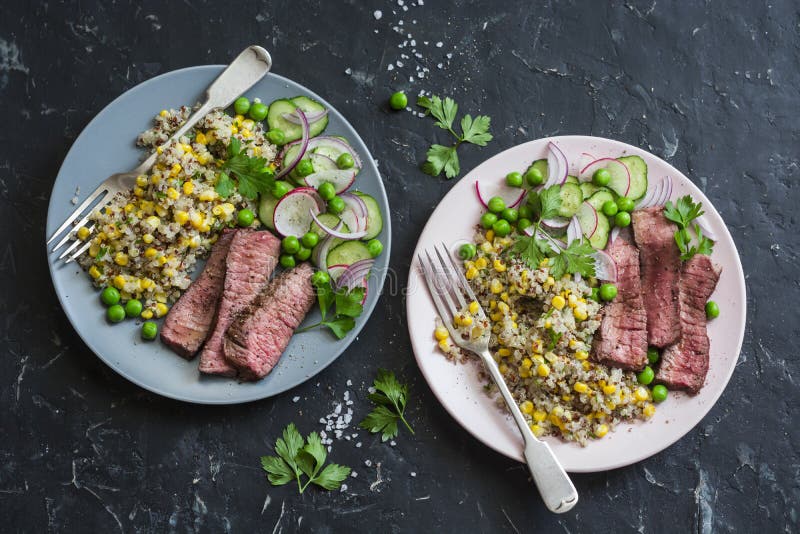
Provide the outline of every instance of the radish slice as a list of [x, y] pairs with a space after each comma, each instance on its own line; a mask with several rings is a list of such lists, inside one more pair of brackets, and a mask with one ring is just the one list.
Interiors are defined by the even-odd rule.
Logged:
[[[503, 199], [507, 207], [513, 208], [519, 205], [527, 194], [526, 190], [520, 191], [516, 196], [510, 200], [505, 199], [511, 196], [507, 190], [512, 188], [504, 185], [505, 190], [497, 193]], [[484, 208], [488, 209], [488, 198], [483, 195], [480, 188], [479, 181], [476, 180], [475, 185], [475, 189], [479, 201]]]
[[[330, 228], [320, 221], [313, 209], [308, 211], [309, 212], [313, 220], [327, 235], [346, 240], [351, 240], [358, 239], [365, 236], [368, 232], [366, 230], [355, 232], [343, 232], [339, 230]], [[341, 224], [336, 225], [341, 227]]]
[[710, 225], [705, 215], [700, 215], [702, 216], [697, 217], [693, 222], [699, 227], [702, 232], [703, 236], [704, 236], [713, 241], [718, 241], [716, 234], [711, 230]]
[[311, 160], [315, 172], [331, 170], [337, 170], [339, 169], [335, 161], [328, 157], [324, 155], [315, 153], [310, 153], [305, 156]]
[[324, 204], [314, 188], [306, 187], [294, 189], [281, 198], [275, 208], [273, 215], [273, 223], [277, 232], [284, 236], [294, 236], [300, 238], [307, 232], [313, 220], [311, 213], [319, 214]]
[[588, 238], [590, 238], [594, 235], [599, 223], [599, 218], [596, 209], [586, 201], [584, 201], [581, 206], [578, 213], [579, 222], [584, 235]]
[[595, 261], [595, 275], [597, 279], [613, 282], [617, 282], [617, 267], [615, 262], [610, 255], [603, 251], [597, 250], [592, 255]]
[[[320, 147], [326, 147], [338, 154], [347, 153], [353, 157], [354, 161], [354, 168], [361, 169], [362, 163], [358, 153], [345, 141], [337, 137], [329, 136], [317, 136], [307, 142], [307, 151], [312, 151]], [[302, 139], [297, 141], [292, 142], [285, 145], [282, 154], [290, 147], [302, 143]]]
[[344, 223], [350, 228], [352, 232], [359, 232], [367, 230], [368, 209], [363, 200], [357, 195], [349, 193], [343, 193], [340, 197], [345, 203], [346, 208], [339, 216]]
[[337, 194], [344, 192], [351, 187], [355, 180], [356, 172], [352, 170], [320, 170], [304, 178], [304, 182], [309, 186], [318, 189], [323, 183], [328, 182], [332, 184]]
[[577, 161], [573, 164], [571, 164], [571, 171], [575, 176], [579, 175], [581, 170], [592, 162], [598, 159], [597, 157], [589, 153], [582, 152], [579, 156]]
[[563, 152], [552, 142], [548, 142], [548, 154], [547, 158], [548, 166], [548, 177], [544, 184], [544, 188], [565, 183], [568, 175], [569, 168], [567, 159]]
[[609, 187], [621, 196], [625, 196], [629, 193], [631, 180], [629, 168], [623, 163], [613, 158], [601, 158], [592, 162], [583, 168], [578, 177], [581, 182], [590, 182], [595, 171], [602, 168], [606, 168], [611, 173], [612, 177]]
[[577, 217], [573, 216], [569, 221], [567, 228], [567, 245], [571, 244], [572, 242], [581, 238], [582, 233], [581, 229], [580, 224]]
[[[312, 113], [306, 115], [309, 124], [317, 122], [329, 114], [326, 108], [325, 110]], [[302, 124], [302, 122], [298, 115], [294, 112], [292, 113], [281, 113], [282, 118], [294, 124]]]
[[[328, 272], [327, 263], [327, 259], [328, 253], [332, 245], [335, 241], [335, 237], [329, 234], [314, 248], [312, 261], [324, 272]], [[344, 223], [340, 220], [334, 228], [334, 231], [339, 231], [342, 227]]]
[[275, 177], [276, 180], [281, 178], [291, 172], [296, 165], [303, 157], [308, 149], [309, 143], [310, 129], [308, 121], [303, 111], [299, 107], [295, 111], [301, 121], [302, 133], [302, 137], [298, 142], [300, 143], [301, 147], [296, 156], [295, 159], [287, 164], [284, 160], [282, 163], [282, 168]]
[[546, 226], [551, 229], [561, 229], [567, 227], [570, 223], [570, 219], [561, 217], [554, 217], [556, 218], [544, 219], [543, 218], [542, 223]]

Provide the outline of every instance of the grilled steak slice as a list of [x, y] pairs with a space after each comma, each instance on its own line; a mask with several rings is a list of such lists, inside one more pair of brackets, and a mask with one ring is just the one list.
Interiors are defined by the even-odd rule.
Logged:
[[241, 380], [258, 380], [267, 375], [277, 363], [296, 329], [303, 320], [315, 301], [315, 293], [310, 280], [313, 270], [308, 263], [304, 263], [278, 276], [263, 290], [254, 303], [235, 319], [225, 335], [224, 350], [227, 361], [237, 368]]
[[639, 250], [627, 241], [619, 237], [609, 247], [608, 252], [616, 263], [618, 275], [616, 284], [618, 291], [617, 297], [602, 309], [603, 316], [601, 324], [594, 338], [592, 356], [596, 361], [625, 369], [641, 369], [647, 361], [647, 317], [644, 307], [639, 267]]
[[647, 315], [648, 344], [658, 347], [666, 347], [676, 342], [680, 337], [681, 333], [679, 315], [678, 288], [680, 284], [680, 276], [681, 262], [678, 249], [674, 241], [675, 225], [665, 218], [661, 206], [633, 211], [632, 217], [635, 240], [639, 248], [641, 261], [641, 272], [644, 304]]
[[240, 230], [233, 239], [226, 261], [226, 271], [224, 287], [217, 310], [214, 328], [201, 353], [199, 369], [202, 373], [229, 376], [235, 376], [237, 371], [225, 361], [223, 349], [224, 334], [237, 314], [251, 303], [265, 286], [276, 265], [280, 247], [280, 241], [268, 231], [250, 231]]
[[685, 389], [696, 394], [704, 384], [709, 364], [709, 340], [707, 335], [705, 305], [715, 288], [720, 275], [720, 269], [712, 263], [708, 256], [697, 254], [684, 264], [679, 294], [680, 308], [680, 317], [682, 333], [680, 341], [664, 350], [656, 379], [675, 389]]
[[179, 355], [187, 359], [193, 358], [207, 338], [213, 323], [216, 307], [223, 288], [225, 273], [225, 261], [236, 230], [225, 229], [213, 246], [204, 269], [169, 311], [161, 332], [161, 340]]

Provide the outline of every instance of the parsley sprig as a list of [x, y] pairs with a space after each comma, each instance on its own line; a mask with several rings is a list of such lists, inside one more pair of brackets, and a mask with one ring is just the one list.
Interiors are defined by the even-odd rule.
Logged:
[[248, 156], [239, 139], [233, 137], [227, 148], [228, 157], [222, 165], [215, 189], [222, 198], [227, 198], [236, 190], [237, 184], [231, 179], [231, 175], [236, 177], [238, 184], [238, 189], [242, 196], [252, 200], [256, 199], [259, 193], [266, 194], [272, 189], [275, 183], [274, 174], [267, 166], [266, 158]]
[[[714, 241], [703, 235], [701, 228], [697, 224], [691, 225], [692, 221], [703, 215], [702, 203], [695, 203], [689, 194], [677, 199], [674, 205], [670, 200], [665, 204], [664, 216], [678, 226], [674, 238], [681, 254], [681, 259], [685, 261], [690, 259], [696, 254], [710, 255], [713, 250]], [[696, 238], [696, 244], [694, 244], [688, 228], [693, 228]]]
[[460, 172], [460, 166], [457, 152], [457, 148], [465, 142], [484, 147], [493, 137], [489, 131], [491, 120], [489, 116], [479, 115], [473, 118], [470, 114], [463, 116], [460, 123], [462, 134], [458, 134], [453, 127], [457, 114], [458, 106], [454, 100], [448, 97], [443, 100], [439, 96], [434, 95], [430, 97], [422, 96], [417, 99], [417, 105], [425, 109], [427, 114], [431, 115], [436, 120], [435, 124], [440, 128], [448, 131], [456, 138], [456, 142], [450, 146], [434, 144], [427, 150], [427, 160], [423, 166], [423, 171], [432, 176], [437, 176], [443, 172], [448, 179], [457, 176]]
[[518, 236], [513, 246], [509, 249], [511, 254], [516, 254], [531, 268], [536, 269], [544, 259], [549, 258], [549, 264], [550, 274], [555, 278], [559, 278], [565, 274], [579, 273], [585, 277], [595, 276], [595, 261], [593, 256], [594, 250], [590, 243], [583, 238], [574, 240], [565, 248], [557, 241], [548, 235], [541, 227], [542, 220], [557, 217], [561, 203], [559, 186], [553, 186], [543, 190], [537, 195], [530, 196], [534, 209], [539, 213], [531, 236]]
[[[277, 439], [275, 445], [276, 456], [264, 456], [260, 458], [262, 467], [268, 474], [268, 478], [271, 484], [275, 486], [285, 485], [293, 480], [297, 481], [299, 493], [303, 493], [308, 486], [313, 483], [327, 490], [338, 489], [352, 470], [348, 467], [332, 463], [323, 468], [327, 458], [327, 451], [318, 434], [312, 431], [305, 441], [294, 424], [290, 423], [284, 430], [281, 438]], [[302, 482], [305, 474], [306, 480]]]
[[414, 431], [404, 416], [404, 412], [408, 397], [408, 387], [398, 381], [394, 373], [380, 368], [373, 384], [375, 391], [367, 396], [376, 406], [358, 426], [373, 433], [382, 432], [382, 441], [386, 441], [398, 435], [398, 421], [402, 421], [413, 436]]
[[[365, 292], [364, 287], [357, 287], [351, 290], [345, 288], [335, 289], [330, 282], [315, 285], [316, 292], [321, 314], [321, 319], [318, 323], [305, 327], [297, 332], [306, 331], [320, 326], [328, 328], [338, 339], [342, 339], [347, 333], [355, 327], [355, 318], [361, 315], [363, 308], [362, 303]], [[333, 306], [333, 312], [329, 315], [330, 306]]]

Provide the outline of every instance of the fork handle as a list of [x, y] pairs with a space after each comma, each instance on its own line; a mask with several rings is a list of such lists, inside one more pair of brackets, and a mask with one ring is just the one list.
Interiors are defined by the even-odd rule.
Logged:
[[536, 438], [531, 431], [528, 425], [490, 352], [486, 350], [479, 353], [483, 362], [499, 389], [501, 394], [522, 434], [525, 443], [524, 454], [529, 470], [545, 504], [549, 510], [555, 513], [564, 513], [573, 508], [578, 502], [578, 493], [568, 475], [561, 465], [548, 444]]
[[[252, 86], [268, 73], [272, 65], [271, 55], [261, 46], [252, 45], [241, 52], [215, 80], [206, 90], [204, 102], [168, 140], [165, 145], [181, 137], [206, 115], [213, 110], [227, 107], [238, 97]], [[154, 152], [137, 168], [133, 172], [140, 174], [148, 171], [155, 163], [158, 154]]]

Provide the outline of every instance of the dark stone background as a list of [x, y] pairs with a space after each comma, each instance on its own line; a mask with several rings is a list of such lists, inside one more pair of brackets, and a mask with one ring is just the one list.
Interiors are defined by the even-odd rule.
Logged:
[[[192, 532], [249, 531], [482, 531], [797, 532], [800, 497], [800, 434], [794, 421], [798, 405], [797, 235], [800, 56], [800, 8], [797, 2], [597, 2], [428, 2], [405, 11], [391, 2], [209, 2], [4, 2], [0, 18], [0, 109], [7, 122], [0, 130], [0, 352], [0, 424], [0, 507], [4, 531]], [[561, 517], [545, 511], [522, 466], [487, 449], [455, 424], [434, 399], [412, 360], [401, 296], [383, 296], [368, 327], [340, 360], [309, 382], [277, 398], [233, 407], [197, 407], [160, 398], [132, 385], [108, 369], [82, 343], [59, 308], [50, 284], [42, 240], [48, 195], [59, 165], [81, 129], [109, 101], [143, 80], [179, 67], [226, 62], [251, 42], [262, 44], [272, 52], [276, 71], [324, 94], [353, 124], [378, 158], [393, 209], [392, 265], [404, 280], [418, 233], [439, 199], [455, 182], [425, 176], [417, 169], [428, 143], [441, 136], [430, 121], [388, 112], [385, 99], [396, 88], [423, 89], [454, 96], [465, 111], [491, 114], [495, 139], [486, 149], [463, 147], [461, 164], [466, 171], [498, 151], [531, 139], [557, 134], [590, 134], [615, 138], [653, 151], [689, 175], [711, 198], [730, 226], [747, 274], [749, 322], [737, 370], [721, 400], [699, 426], [663, 453], [626, 469], [574, 477], [582, 498], [577, 509]], [[332, 458], [359, 471], [344, 493], [269, 487], [257, 462], [290, 420], [309, 433], [347, 388], [356, 393], [356, 414], [366, 413], [365, 390], [379, 365], [396, 370], [413, 387], [409, 414], [418, 434], [401, 433], [394, 448], [362, 434], [363, 448], [336, 442]], [[423, 81], [407, 81], [414, 68], [386, 70], [400, 56], [402, 37], [390, 29], [401, 19], [414, 35], [430, 73]], [[380, 461], [383, 481], [371, 490]]]

